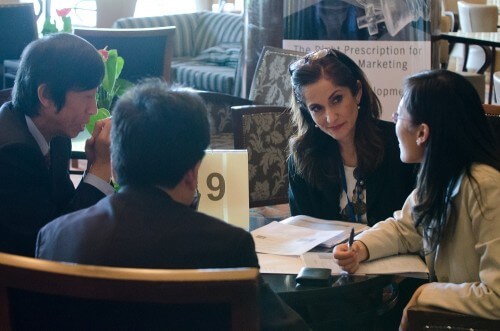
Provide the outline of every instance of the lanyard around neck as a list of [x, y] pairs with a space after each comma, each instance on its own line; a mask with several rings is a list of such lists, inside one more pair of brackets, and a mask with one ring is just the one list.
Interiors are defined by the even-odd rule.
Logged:
[[349, 193], [348, 193], [346, 177], [344, 167], [342, 163], [339, 163], [339, 171], [342, 183], [343, 189], [346, 195], [347, 203], [347, 209], [349, 220], [353, 222], [361, 223], [361, 215], [356, 214], [354, 210], [354, 206], [349, 197]]

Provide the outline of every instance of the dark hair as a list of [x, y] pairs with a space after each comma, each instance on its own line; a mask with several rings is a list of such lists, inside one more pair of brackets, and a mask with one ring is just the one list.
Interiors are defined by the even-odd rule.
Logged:
[[139, 84], [120, 97], [113, 109], [113, 114], [111, 136], [111, 156], [118, 183], [124, 185], [144, 186], [157, 185], [169, 188], [175, 187], [186, 173], [190, 169], [196, 165], [203, 157], [210, 140], [208, 119], [205, 107], [201, 99], [195, 93], [184, 88], [172, 87], [157, 79], [150, 79]]
[[[476, 183], [471, 173], [471, 164], [476, 163], [487, 164], [499, 170], [500, 164], [493, 134], [490, 129], [480, 98], [473, 86], [461, 75], [445, 70], [432, 70], [413, 75], [405, 80], [404, 85], [403, 103], [411, 119], [411, 124], [415, 126], [424, 123], [429, 126], [430, 135], [426, 142], [426, 147], [417, 182], [417, 202], [412, 211], [416, 226], [422, 226], [424, 230], [424, 235], [430, 244], [431, 251], [435, 250], [445, 233], [452, 233], [456, 221], [453, 206], [450, 202], [453, 189], [463, 173]], [[476, 190], [476, 199], [480, 202], [479, 190]], [[449, 226], [449, 231], [444, 230]]]
[[362, 96], [359, 104], [360, 108], [356, 124], [355, 143], [358, 160], [357, 167], [361, 174], [366, 174], [377, 168], [383, 160], [384, 154], [384, 145], [376, 120], [380, 117], [381, 107], [380, 101], [373, 91], [364, 73], [354, 61], [340, 51], [330, 49], [327, 55], [319, 59], [308, 61], [291, 71], [291, 78], [293, 90], [292, 109], [292, 120], [298, 128], [297, 135], [293, 136], [290, 141], [291, 156], [294, 160], [297, 172], [314, 186], [319, 187], [329, 180], [339, 182], [339, 174], [338, 170], [341, 159], [338, 144], [335, 140], [320, 130], [315, 129], [313, 120], [303, 98], [303, 87], [314, 83], [324, 78], [339, 86], [347, 87], [354, 96], [358, 91], [358, 80], [361, 84]]
[[77, 36], [65, 33], [56, 33], [32, 42], [25, 49], [22, 54], [19, 68], [14, 83], [12, 100], [14, 107], [21, 110], [25, 115], [36, 116], [39, 110], [38, 87], [43, 84], [47, 85], [48, 96], [54, 101], [58, 112], [65, 105], [67, 91], [85, 91], [98, 87], [104, 77], [104, 64], [101, 56], [91, 44]]

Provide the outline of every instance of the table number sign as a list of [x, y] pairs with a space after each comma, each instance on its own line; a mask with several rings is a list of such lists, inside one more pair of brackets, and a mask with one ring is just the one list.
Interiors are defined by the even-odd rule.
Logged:
[[199, 170], [198, 179], [198, 189], [200, 193], [199, 211], [223, 220], [228, 223], [248, 230], [249, 226], [249, 200], [248, 177], [248, 154], [246, 150], [207, 150]]

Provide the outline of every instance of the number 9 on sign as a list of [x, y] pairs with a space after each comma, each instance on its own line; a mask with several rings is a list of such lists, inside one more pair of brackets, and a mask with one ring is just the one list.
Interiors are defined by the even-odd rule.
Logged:
[[248, 155], [246, 150], [206, 150], [206, 154], [199, 168], [198, 175], [198, 188], [202, 196], [198, 210], [221, 220], [248, 230], [249, 224], [249, 202], [248, 179]]
[[224, 197], [225, 193], [225, 180], [222, 174], [216, 172], [210, 173], [207, 177], [207, 188], [213, 192], [207, 194], [208, 198], [212, 201], [218, 201], [222, 199]]

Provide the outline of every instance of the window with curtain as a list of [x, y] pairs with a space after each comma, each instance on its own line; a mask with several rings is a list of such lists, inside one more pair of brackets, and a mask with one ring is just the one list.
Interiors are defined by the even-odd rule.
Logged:
[[[58, 21], [57, 18], [56, 9], [68, 8], [72, 8], [72, 12], [70, 14], [74, 26], [87, 26], [91, 27], [96, 25], [96, 0], [43, 0], [44, 3], [48, 2], [50, 5], [50, 15], [52, 19]], [[177, 13], [189, 12], [193, 12], [197, 10], [197, 3], [199, 0], [137, 0], [135, 13], [134, 16], [153, 16]], [[41, 31], [43, 25], [44, 19], [39, 19], [39, 30]]]
[[[216, 0], [137, 0], [135, 10], [134, 16], [139, 17], [194, 12], [200, 10], [212, 8], [217, 11], [217, 6], [221, 1]], [[68, 8], [72, 8], [70, 14], [73, 26], [86, 26], [91, 27], [96, 26], [96, 0], [41, 0], [44, 4], [48, 3], [50, 8], [50, 15], [52, 21], [56, 20], [56, 24], [61, 24], [56, 13], [56, 9]], [[241, 12], [243, 9], [243, 0], [230, 0], [221, 2], [225, 3], [224, 11], [236, 11]], [[46, 14], [44, 12], [38, 22], [39, 26], [39, 32], [42, 29]], [[36, 7], [39, 1], [34, 1]]]

